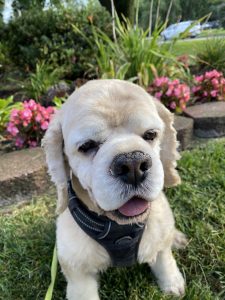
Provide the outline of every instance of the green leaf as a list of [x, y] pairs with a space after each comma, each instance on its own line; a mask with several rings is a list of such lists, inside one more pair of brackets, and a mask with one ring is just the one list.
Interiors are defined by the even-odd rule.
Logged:
[[131, 63], [126, 63], [120, 67], [117, 72], [116, 78], [119, 79], [123, 80], [124, 78], [125, 80], [125, 76], [127, 72], [130, 67]]

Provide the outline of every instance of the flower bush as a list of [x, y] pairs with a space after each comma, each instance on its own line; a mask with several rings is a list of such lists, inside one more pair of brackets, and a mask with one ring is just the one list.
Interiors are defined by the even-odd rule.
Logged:
[[186, 103], [189, 101], [190, 97], [190, 89], [186, 84], [182, 83], [177, 79], [173, 80], [171, 80], [167, 77], [157, 77], [153, 82], [147, 89], [148, 92], [162, 102], [167, 108], [173, 112], [182, 112], [186, 107]]
[[40, 142], [45, 132], [48, 127], [50, 119], [55, 112], [55, 108], [50, 106], [46, 108], [37, 103], [33, 99], [26, 101], [22, 104], [22, 109], [12, 109], [10, 116], [10, 120], [7, 127], [7, 131], [12, 139], [13, 139], [14, 143], [17, 148], [30, 147], [35, 147], [40, 144]]
[[[17, 17], [10, 19], [4, 27], [4, 30], [1, 35], [1, 41], [6, 41], [7, 50], [7, 54], [10, 60], [14, 63], [16, 67], [22, 70], [34, 71], [37, 63], [40, 61], [46, 61], [56, 70], [61, 67], [65, 72], [66, 78], [71, 79], [75, 77], [83, 77], [86, 73], [88, 65], [92, 64], [96, 65], [94, 57], [97, 50], [96, 47], [88, 47], [85, 40], [79, 35], [72, 30], [72, 24], [79, 24], [81, 30], [89, 36], [94, 46], [94, 38], [92, 34], [92, 26], [89, 16], [92, 15], [92, 20], [93, 24], [108, 34], [111, 34], [111, 18], [108, 12], [96, 1], [98, 5], [78, 5], [75, 0], [75, 3], [70, 5], [57, 5], [57, 10], [51, 5], [46, 9], [37, 9], [35, 5], [30, 10], [23, 10], [23, 13]], [[58, 4], [63, 3], [63, 1], [58, 1]]]
[[10, 116], [12, 109], [18, 109], [22, 106], [20, 102], [13, 103], [13, 96], [11, 96], [5, 99], [1, 99], [0, 97], [0, 135], [4, 133], [10, 118]]
[[209, 102], [219, 100], [225, 100], [225, 78], [224, 78], [222, 73], [216, 70], [211, 70], [213, 71], [206, 72], [202, 75], [196, 76], [194, 78], [195, 83], [192, 89], [192, 91], [194, 98], [195, 102]]

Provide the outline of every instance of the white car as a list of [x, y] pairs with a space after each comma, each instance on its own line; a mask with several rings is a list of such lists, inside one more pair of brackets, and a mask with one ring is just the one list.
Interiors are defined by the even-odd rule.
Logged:
[[[186, 21], [175, 24], [172, 24], [167, 28], [161, 32], [161, 36], [166, 40], [172, 39], [179, 36], [182, 33], [190, 26], [195, 22], [193, 21]], [[199, 34], [201, 33], [201, 27], [200, 23], [197, 23], [191, 27], [189, 31], [189, 36], [191, 37], [195, 37]]]

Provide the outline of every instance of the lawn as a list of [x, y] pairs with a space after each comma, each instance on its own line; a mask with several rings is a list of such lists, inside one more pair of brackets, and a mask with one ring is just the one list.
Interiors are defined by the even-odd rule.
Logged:
[[[187, 234], [190, 241], [188, 246], [185, 250], [175, 251], [178, 264], [187, 281], [187, 287], [185, 300], [214, 300], [225, 299], [225, 171], [225, 138], [219, 142], [213, 142], [194, 150], [184, 152], [179, 163], [179, 169], [183, 183], [178, 187], [169, 189], [167, 193], [176, 218], [177, 227]], [[1, 212], [0, 219], [0, 300], [28, 300], [43, 299], [50, 280], [50, 267], [55, 235], [55, 217], [54, 213], [55, 199], [50, 195], [33, 199], [31, 204], [15, 210], [11, 213]], [[131, 268], [117, 269], [110, 269], [101, 276], [100, 288], [101, 300], [117, 300], [155, 300], [174, 299], [170, 296], [162, 296], [147, 265], [139, 265]], [[53, 300], [65, 299], [65, 281], [62, 274], [58, 271]]]
[[174, 54], [178, 55], [176, 56], [187, 54], [192, 55], [196, 55], [199, 51], [199, 49], [203, 46], [206, 41], [205, 40], [193, 39], [190, 39], [186, 40], [178, 40], [175, 45], [173, 49]]
[[[201, 49], [204, 48], [206, 43], [210, 43], [210, 39], [201, 39], [195, 38], [197, 39], [178, 40], [175, 44], [173, 49], [173, 53], [178, 56], [186, 54], [192, 55], [196, 55], [197, 53], [201, 52]], [[224, 37], [225, 39], [225, 36]]]
[[222, 36], [220, 35], [225, 36], [225, 29], [221, 28], [217, 29], [213, 29], [203, 30], [198, 37], [211, 37]]

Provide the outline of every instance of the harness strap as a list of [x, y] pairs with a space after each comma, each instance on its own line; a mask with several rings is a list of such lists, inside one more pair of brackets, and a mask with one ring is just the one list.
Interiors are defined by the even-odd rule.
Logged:
[[110, 256], [111, 260], [113, 266], [130, 266], [137, 262], [137, 258], [139, 245], [145, 227], [145, 223], [132, 224], [120, 225], [106, 217], [89, 210], [77, 196], [74, 190], [73, 191], [71, 180], [68, 180], [68, 187], [69, 203], [68, 207], [74, 219], [83, 231], [105, 248]]

